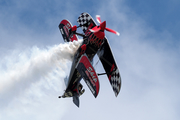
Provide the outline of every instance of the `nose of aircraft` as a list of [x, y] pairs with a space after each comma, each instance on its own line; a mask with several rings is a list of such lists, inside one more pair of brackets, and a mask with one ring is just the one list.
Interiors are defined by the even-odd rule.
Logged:
[[106, 27], [106, 21], [105, 21], [101, 23], [100, 22], [100, 27], [102, 31], [104, 31]]

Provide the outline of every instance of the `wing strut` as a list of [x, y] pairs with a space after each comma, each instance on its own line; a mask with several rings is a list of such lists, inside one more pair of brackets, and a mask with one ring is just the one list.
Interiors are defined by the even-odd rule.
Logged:
[[114, 70], [111, 72], [101, 73], [97, 74], [98, 76], [103, 75], [110, 75], [114, 72], [116, 71]]

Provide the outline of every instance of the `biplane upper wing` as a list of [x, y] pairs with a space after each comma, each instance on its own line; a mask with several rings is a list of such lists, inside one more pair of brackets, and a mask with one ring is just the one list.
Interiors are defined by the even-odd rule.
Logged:
[[97, 96], [99, 92], [99, 82], [98, 77], [93, 67], [89, 61], [88, 57], [87, 57], [85, 53], [84, 55], [82, 55], [76, 67], [79, 72], [85, 81], [87, 85], [91, 91], [95, 98], [96, 96], [97, 98]]
[[96, 26], [96, 24], [94, 20], [92, 18], [88, 13], [85, 12], [83, 13], [79, 16], [77, 21], [78, 23], [81, 27], [84, 33], [88, 32], [87, 31], [95, 26]]
[[101, 62], [106, 72], [108, 78], [115, 94], [116, 97], [120, 91], [121, 85], [121, 79], [119, 70], [117, 66], [114, 58], [110, 47], [108, 42], [106, 38], [105, 37], [104, 43], [100, 50], [98, 51], [97, 55], [98, 55]]
[[[120, 90], [121, 86], [121, 79], [120, 75], [119, 70], [115, 62], [115, 60], [112, 53], [110, 46], [106, 37], [104, 38], [104, 42], [101, 48], [98, 52], [99, 53], [97, 53], [104, 68], [107, 74], [107, 76], [109, 80], [115, 94], [117, 96]], [[81, 27], [84, 33], [86, 33], [90, 28], [91, 30], [94, 26], [98, 26], [97, 25], [93, 19], [88, 13], [84, 12], [85, 13], [82, 13], [79, 17], [77, 21], [78, 23]]]

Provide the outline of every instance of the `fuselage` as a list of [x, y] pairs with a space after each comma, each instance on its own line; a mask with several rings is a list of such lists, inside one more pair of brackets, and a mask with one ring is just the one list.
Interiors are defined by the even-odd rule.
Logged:
[[81, 53], [81, 49], [83, 48], [81, 48], [84, 44], [86, 45], [86, 49], [84, 53], [86, 53], [86, 54], [88, 57], [90, 61], [91, 62], [92, 62], [95, 55], [101, 46], [104, 40], [105, 35], [104, 32], [104, 31], [99, 30], [101, 31], [95, 32], [95, 33], [88, 30], [87, 30], [85, 34], [85, 38], [84, 36], [82, 44], [79, 48], [74, 56], [73, 62], [71, 68], [70, 74], [69, 76], [68, 85], [66, 91], [71, 90], [71, 91], [77, 89], [77, 87], [79, 83], [82, 78], [78, 71], [77, 72], [76, 66], [82, 54], [79, 53]]
[[92, 32], [88, 30], [87, 31], [85, 34], [86, 38], [84, 40], [82, 44], [86, 44], [87, 48], [86, 46], [86, 50], [85, 52], [88, 56], [90, 60], [92, 59], [97, 52], [100, 47], [102, 44], [105, 36], [104, 31], [99, 31], [95, 33]]

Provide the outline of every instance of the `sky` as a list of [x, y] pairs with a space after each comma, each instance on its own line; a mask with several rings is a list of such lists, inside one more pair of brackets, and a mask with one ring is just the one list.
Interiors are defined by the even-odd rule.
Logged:
[[[179, 94], [180, 88], [179, 76], [180, 66], [180, 37], [179, 33], [180, 29], [180, 18], [178, 15], [180, 11], [180, 1], [176, 0], [167, 1], [153, 0], [149, 1], [131, 0], [101, 0], [97, 1], [93, 0], [86, 0], [86, 2], [82, 0], [71, 1], [47, 0], [46, 1], [40, 0], [0, 0], [0, 93], [0, 120], [17, 120], [21, 119], [32, 120], [69, 120], [73, 119], [78, 120], [89, 120], [96, 119], [103, 120], [116, 119], [129, 120], [133, 119], [144, 120], [157, 120], [161, 119], [168, 120], [180, 120], [180, 98]], [[65, 89], [64, 78], [69, 74], [73, 53], [79, 46], [80, 42], [72, 43], [64, 43], [63, 39], [59, 31], [58, 26], [61, 20], [68, 19], [74, 25], [78, 25], [76, 21], [78, 17], [83, 12], [88, 12], [95, 20], [95, 15], [100, 15], [102, 21], [106, 20], [106, 26], [117, 31], [122, 35], [118, 36], [114, 34], [106, 32], [106, 36], [109, 41], [111, 47], [119, 69], [121, 74], [122, 84], [120, 93], [116, 98], [106, 76], [99, 76], [100, 86], [99, 96], [94, 98], [84, 81], [82, 83], [85, 89], [85, 93], [80, 98], [80, 108], [76, 107], [70, 98], [64, 99], [58, 99], [58, 96], [63, 94]], [[98, 73], [104, 72], [100, 61], [95, 68]], [[97, 55], [94, 62], [95, 64], [98, 58]]]

